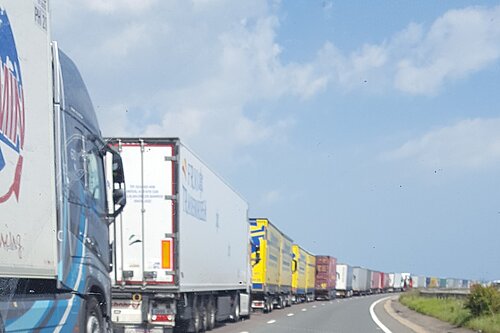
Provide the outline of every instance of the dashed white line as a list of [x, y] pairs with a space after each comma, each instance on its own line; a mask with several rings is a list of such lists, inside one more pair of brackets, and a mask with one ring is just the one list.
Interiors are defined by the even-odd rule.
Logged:
[[324, 306], [327, 304], [323, 303], [320, 305]]
[[276, 320], [270, 320], [266, 323], [268, 324], [272, 324], [276, 322]]
[[317, 306], [315, 305], [313, 305], [312, 308], [317, 308]]
[[388, 299], [393, 296], [389, 296], [389, 297], [382, 298], [372, 303], [369, 309], [370, 314], [372, 318], [372, 319], [381, 330], [385, 333], [392, 333], [392, 331], [391, 331], [379, 320], [374, 311], [374, 307], [379, 303]]
[[308, 310], [306, 308], [302, 308], [301, 311], [306, 312]]
[[294, 316], [294, 313], [288, 313], [287, 316], [289, 317]]

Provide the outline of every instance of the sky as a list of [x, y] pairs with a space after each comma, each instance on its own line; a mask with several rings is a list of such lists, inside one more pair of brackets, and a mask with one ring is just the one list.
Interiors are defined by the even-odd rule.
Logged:
[[298, 244], [313, 253], [333, 255], [342, 262], [387, 272], [401, 271], [430, 276], [476, 279], [500, 279], [500, 4], [495, 1], [418, 1], [238, 0], [52, 0], [52, 36], [79, 67], [91, 94], [104, 136], [179, 137], [248, 201], [251, 217], [267, 217]]

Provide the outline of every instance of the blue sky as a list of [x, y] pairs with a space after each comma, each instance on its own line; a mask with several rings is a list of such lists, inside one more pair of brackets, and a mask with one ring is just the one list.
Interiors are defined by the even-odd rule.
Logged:
[[419, 1], [353, 1], [298, 0], [294, 1], [260, 0], [237, 1], [225, 0], [88, 0], [52, 1], [53, 34], [63, 48], [78, 64], [91, 92], [105, 136], [179, 136], [249, 201], [251, 216], [267, 216], [300, 245], [314, 253], [336, 255], [340, 261], [384, 271], [409, 271], [424, 275], [481, 279], [500, 279], [500, 93], [500, 5], [491, 1]]

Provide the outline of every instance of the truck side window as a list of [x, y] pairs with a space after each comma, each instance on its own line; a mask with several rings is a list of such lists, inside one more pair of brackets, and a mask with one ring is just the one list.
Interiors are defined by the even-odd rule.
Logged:
[[105, 210], [105, 195], [104, 191], [105, 187], [102, 157], [97, 147], [92, 143], [86, 140], [85, 164], [86, 168], [85, 189], [90, 200], [90, 207], [96, 209], [98, 213], [103, 213]]
[[78, 128], [71, 126], [71, 120], [66, 124], [69, 125], [69, 132], [64, 143], [66, 149], [67, 171], [67, 184], [69, 192], [68, 195], [69, 201], [78, 204], [83, 204], [83, 200], [81, 196], [81, 192], [84, 185], [85, 169], [85, 164], [83, 134]]

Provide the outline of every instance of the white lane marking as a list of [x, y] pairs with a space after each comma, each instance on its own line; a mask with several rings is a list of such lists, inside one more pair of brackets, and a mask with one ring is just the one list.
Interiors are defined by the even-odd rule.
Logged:
[[329, 304], [333, 304], [333, 301], [330, 301]]
[[270, 320], [266, 323], [268, 324], [272, 324], [276, 322], [276, 320]]
[[243, 332], [239, 332], [242, 333], [250, 333], [247, 331], [241, 331]]
[[323, 303], [320, 305], [324, 306], [327, 304]]
[[317, 306], [315, 305], [313, 305], [312, 308], [317, 308]]
[[287, 316], [289, 317], [294, 316], [294, 313], [288, 313]]
[[389, 296], [389, 297], [382, 298], [372, 303], [369, 309], [369, 312], [372, 318], [372, 319], [381, 330], [386, 333], [392, 333], [392, 331], [391, 331], [379, 320], [374, 311], [374, 307], [379, 303], [388, 299], [392, 297], [393, 296]]
[[305, 312], [306, 311], [308, 310], [305, 308], [304, 307], [301, 311]]

